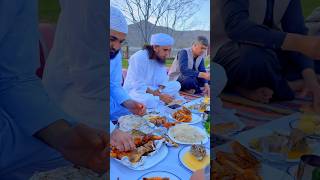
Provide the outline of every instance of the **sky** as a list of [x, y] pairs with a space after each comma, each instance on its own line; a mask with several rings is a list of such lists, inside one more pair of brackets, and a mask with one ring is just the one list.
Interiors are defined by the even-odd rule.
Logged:
[[[190, 27], [184, 27], [184, 29], [180, 29], [178, 28], [175, 30], [205, 30], [209, 31], [210, 29], [210, 0], [203, 0], [203, 3], [200, 5], [199, 10], [195, 15], [191, 17], [190, 22], [193, 22]], [[111, 0], [111, 4], [116, 4], [116, 1], [118, 0]], [[128, 23], [130, 24], [129, 20]]]
[[189, 30], [210, 30], [210, 0], [206, 0], [199, 9], [200, 9], [198, 13], [195, 14], [192, 18], [195, 20], [200, 20], [200, 24], [199, 25], [195, 24], [195, 25], [196, 26]]

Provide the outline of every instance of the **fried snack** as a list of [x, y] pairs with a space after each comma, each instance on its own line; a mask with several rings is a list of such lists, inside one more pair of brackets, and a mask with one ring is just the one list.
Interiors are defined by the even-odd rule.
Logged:
[[241, 158], [241, 164], [243, 164], [244, 168], [247, 169], [258, 169], [260, 165], [260, 163], [255, 156], [254, 156], [249, 152], [247, 148], [240, 144], [239, 142], [235, 141], [231, 143], [231, 145], [232, 149], [235, 155]]
[[170, 178], [164, 177], [165, 178], [159, 177], [152, 177], [148, 178], [143, 178], [143, 180], [170, 180]]
[[150, 118], [149, 116], [149, 121], [157, 126], [160, 126], [166, 123], [167, 122], [166, 117], [156, 116], [151, 116]]
[[231, 132], [229, 131], [233, 131], [237, 129], [238, 129], [238, 124], [237, 124], [234, 122], [228, 122], [226, 123], [222, 123], [214, 125], [213, 126], [213, 132], [216, 134], [225, 134]]
[[170, 144], [174, 147], [179, 147], [179, 144], [175, 143], [177, 142], [172, 141], [170, 137], [166, 134], [162, 137], [164, 137], [166, 142]]
[[180, 122], [191, 122], [192, 120], [192, 114], [190, 110], [184, 107], [182, 107], [182, 109], [177, 111], [174, 113], [173, 114], [173, 118]]
[[163, 124], [164, 127], [168, 129], [173, 126], [174, 126], [179, 122], [167, 122]]
[[219, 151], [215, 151], [216, 159], [212, 163], [212, 172], [213, 179], [222, 180], [230, 179], [231, 180], [263, 180], [259, 175], [260, 163], [247, 149], [238, 142], [231, 142], [231, 147], [232, 151], [231, 153]]
[[200, 145], [196, 145], [194, 143], [191, 147], [190, 152], [193, 156], [195, 156], [198, 161], [201, 161], [205, 158], [206, 154], [206, 149], [202, 144]]
[[124, 157], [129, 155], [130, 153], [130, 151], [128, 152], [119, 151], [119, 150], [113, 147], [111, 151], [110, 152], [110, 157], [118, 159], [122, 159]]
[[163, 139], [163, 137], [150, 134], [144, 134], [143, 132], [135, 130], [130, 133], [133, 135], [134, 144], [136, 145], [137, 149], [133, 150], [134, 151], [122, 152], [120, 151], [114, 147], [113, 146], [110, 152], [110, 157], [115, 158], [120, 160], [124, 157], [128, 157], [130, 162], [135, 163], [139, 161], [143, 155], [147, 154], [155, 150], [154, 141], [157, 140]]

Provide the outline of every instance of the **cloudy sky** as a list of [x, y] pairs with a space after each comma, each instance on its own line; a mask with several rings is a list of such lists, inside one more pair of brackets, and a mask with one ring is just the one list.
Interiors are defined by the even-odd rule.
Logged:
[[[188, 22], [186, 27], [183, 27], [183, 29], [179, 29], [179, 27], [175, 28], [178, 30], [210, 30], [210, 1], [208, 0], [203, 0], [203, 3], [200, 4], [199, 10]], [[111, 4], [117, 6], [116, 4], [120, 1], [116, 0], [111, 0]], [[151, 23], [153, 23], [151, 17]], [[129, 23], [130, 25], [130, 21], [128, 21]]]

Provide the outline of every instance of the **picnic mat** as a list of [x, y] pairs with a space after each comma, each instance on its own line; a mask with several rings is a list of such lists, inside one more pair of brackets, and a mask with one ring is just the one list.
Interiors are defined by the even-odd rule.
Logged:
[[249, 129], [259, 126], [271, 121], [276, 120], [281, 118], [295, 113], [300, 111], [302, 107], [311, 102], [311, 98], [299, 99], [297, 98], [291, 101], [279, 102], [273, 102], [269, 104], [258, 103], [245, 98], [235, 94], [224, 93], [221, 96], [225, 108], [236, 109], [237, 111], [236, 115], [246, 124], [248, 130]]
[[181, 91], [180, 90], [180, 95], [185, 98], [186, 101], [189, 102], [196, 99], [203, 97], [205, 97], [201, 94], [191, 94]]

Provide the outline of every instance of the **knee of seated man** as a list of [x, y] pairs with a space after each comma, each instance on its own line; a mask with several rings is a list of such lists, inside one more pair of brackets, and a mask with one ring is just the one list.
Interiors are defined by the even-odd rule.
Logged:
[[266, 66], [274, 64], [278, 64], [278, 58], [275, 51], [266, 48], [254, 46], [252, 45], [242, 45], [240, 48], [240, 65], [241, 67], [246, 69], [251, 70], [254, 68], [259, 68], [257, 69], [263, 68], [261, 69], [266, 68]]
[[198, 80], [196, 79], [198, 78], [195, 78], [191, 77], [186, 79], [180, 84], [180, 88], [182, 83], [182, 85], [185, 89], [185, 87], [190, 87], [192, 88], [190, 89], [195, 88], [196, 85]]
[[228, 80], [227, 75], [223, 67], [220, 65], [216, 63], [214, 63], [213, 66], [213, 82], [214, 86], [217, 85], [215, 86], [223, 87], [222, 90], [226, 85]]

